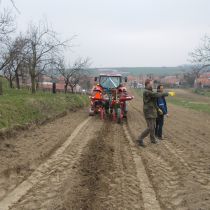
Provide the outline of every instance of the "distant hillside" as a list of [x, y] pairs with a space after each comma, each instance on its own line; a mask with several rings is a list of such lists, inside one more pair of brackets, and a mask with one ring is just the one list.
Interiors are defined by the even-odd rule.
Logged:
[[130, 75], [143, 75], [147, 74], [162, 75], [174, 75], [178, 73], [182, 73], [184, 71], [188, 71], [190, 67], [191, 66], [181, 66], [179, 67], [126, 67], [108, 68], [95, 68], [89, 69], [89, 71], [91, 74], [92, 75], [98, 75], [99, 73], [106, 72], [115, 72]]

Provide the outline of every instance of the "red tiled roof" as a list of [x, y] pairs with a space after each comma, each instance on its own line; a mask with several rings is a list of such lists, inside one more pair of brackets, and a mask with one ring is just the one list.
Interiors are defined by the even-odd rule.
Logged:
[[176, 84], [181, 81], [180, 80], [180, 79], [175, 76], [167, 76], [161, 79], [161, 83], [166, 84]]
[[198, 79], [196, 79], [195, 83], [198, 83], [196, 84], [200, 83], [204, 85], [210, 85], [210, 73], [203, 73], [203, 75], [202, 73]]

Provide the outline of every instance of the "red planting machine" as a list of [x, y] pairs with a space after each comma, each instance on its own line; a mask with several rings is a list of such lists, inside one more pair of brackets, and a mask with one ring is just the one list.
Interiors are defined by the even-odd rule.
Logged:
[[[93, 87], [91, 97], [90, 95], [91, 103], [90, 108], [89, 115], [92, 116], [96, 114], [99, 114], [101, 119], [103, 119], [108, 116], [110, 116], [111, 117], [113, 121], [117, 121], [118, 123], [122, 122], [123, 118], [126, 118], [128, 109], [127, 108], [127, 101], [132, 100], [134, 96], [129, 96], [126, 88], [123, 84], [123, 80], [122, 75], [118, 74], [100, 74], [100, 76], [99, 77], [95, 77], [95, 81], [98, 81], [99, 83]], [[125, 76], [124, 81], [127, 82], [127, 78]]]

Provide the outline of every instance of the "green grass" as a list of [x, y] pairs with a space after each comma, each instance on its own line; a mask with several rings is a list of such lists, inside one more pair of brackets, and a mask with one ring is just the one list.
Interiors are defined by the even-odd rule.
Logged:
[[196, 94], [205, 96], [210, 97], [210, 89], [195, 89], [194, 88], [193, 93], [197, 93]]
[[43, 92], [37, 92], [34, 96], [27, 90], [22, 90], [24, 89], [19, 90], [13, 89], [8, 88], [8, 85], [6, 81], [3, 81], [3, 94], [0, 98], [0, 128], [8, 128], [17, 125], [23, 125], [28, 123], [32, 123], [46, 120], [64, 112], [65, 111], [71, 109], [79, 108], [88, 105], [88, 97], [84, 95], [72, 94], [65, 94], [61, 93], [55, 94]]
[[210, 115], [210, 104], [206, 103], [191, 101], [190, 101], [187, 99], [180, 98], [176, 97], [168, 97], [167, 100], [167, 102], [171, 103], [178, 106], [182, 106], [182, 107], [191, 109], [201, 112], [209, 113]]
[[[180, 106], [186, 108], [195, 110], [201, 112], [209, 113], [210, 115], [210, 104], [205, 102], [199, 102], [191, 100], [190, 100], [186, 98], [176, 96], [174, 97], [167, 97], [167, 99], [166, 99], [168, 103], [175, 104], [173, 105]], [[143, 91], [138, 89], [134, 90], [137, 92], [140, 97], [142, 97]]]

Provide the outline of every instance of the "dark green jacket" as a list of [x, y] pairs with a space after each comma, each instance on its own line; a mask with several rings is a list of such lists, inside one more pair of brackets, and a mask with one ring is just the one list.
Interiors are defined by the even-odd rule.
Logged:
[[143, 104], [144, 102], [143, 109], [145, 118], [157, 118], [157, 110], [158, 108], [156, 103], [157, 99], [158, 98], [164, 96], [168, 96], [168, 93], [160, 93], [154, 92], [150, 90], [145, 89], [144, 93], [143, 94]]

